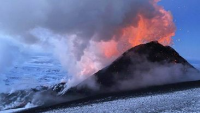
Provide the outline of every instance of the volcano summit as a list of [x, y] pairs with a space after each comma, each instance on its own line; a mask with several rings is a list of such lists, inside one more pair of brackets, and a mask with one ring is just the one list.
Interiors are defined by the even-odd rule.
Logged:
[[109, 66], [99, 71], [78, 85], [70, 89], [65, 93], [77, 90], [78, 92], [83, 90], [84, 92], [94, 90], [94, 92], [103, 93], [109, 92], [109, 91], [113, 92], [117, 92], [123, 90], [130, 90], [157, 85], [161, 85], [186, 81], [192, 81], [197, 80], [200, 78], [197, 74], [198, 70], [196, 69], [183, 58], [172, 48], [168, 46], [164, 46], [155, 41], [149, 43], [140, 45], [130, 49], [123, 54]]

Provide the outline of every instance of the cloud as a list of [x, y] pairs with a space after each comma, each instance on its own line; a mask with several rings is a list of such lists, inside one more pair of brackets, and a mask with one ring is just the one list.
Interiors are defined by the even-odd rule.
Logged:
[[[171, 37], [174, 36], [175, 27], [171, 13], [164, 10], [162, 6], [157, 5], [158, 0], [83, 0], [61, 0], [57, 1], [51, 0], [20, 0], [16, 1], [10, 0], [2, 0], [0, 3], [0, 31], [5, 33], [13, 38], [29, 45], [39, 45], [43, 47], [49, 48], [49, 51], [53, 51], [58, 57], [60, 61], [70, 73], [70, 75], [74, 75], [76, 78], [90, 75], [106, 66], [115, 59], [122, 53], [128, 49], [136, 45], [154, 40], [157, 40], [165, 45], [171, 43]], [[49, 46], [43, 46], [45, 45], [51, 45]], [[72, 67], [74, 71], [71, 71]]]

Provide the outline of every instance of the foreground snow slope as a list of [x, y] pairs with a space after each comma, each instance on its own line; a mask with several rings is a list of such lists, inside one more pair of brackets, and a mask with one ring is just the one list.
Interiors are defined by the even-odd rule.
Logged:
[[142, 97], [132, 98], [128, 98], [111, 101], [98, 103], [91, 104], [87, 105], [83, 105], [75, 107], [68, 108], [56, 109], [51, 111], [43, 112], [46, 113], [64, 113], [62, 112], [71, 113], [124, 113], [122, 112], [131, 113], [135, 112], [140, 113], [148, 113], [146, 112], [153, 113], [158, 112], [167, 113], [174, 112], [178, 113], [193, 112], [200, 112], [200, 88], [194, 88], [196, 89], [184, 90], [186, 91], [181, 91], [170, 93]]

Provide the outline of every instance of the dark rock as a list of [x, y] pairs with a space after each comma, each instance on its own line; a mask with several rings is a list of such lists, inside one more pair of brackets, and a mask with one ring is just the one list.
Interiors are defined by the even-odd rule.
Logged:
[[[155, 41], [149, 43], [140, 45], [130, 49], [123, 54], [109, 66], [99, 71], [78, 85], [68, 90], [65, 94], [66, 95], [69, 93], [77, 93], [86, 94], [105, 93], [111, 91], [120, 91], [121, 89], [116, 87], [120, 87], [121, 83], [119, 82], [128, 80], [133, 79], [131, 82], [134, 82], [134, 79], [138, 80], [138, 76], [142, 76], [138, 74], [135, 74], [135, 71], [139, 71], [148, 73], [152, 68], [159, 68], [159, 66], [163, 66], [172, 67], [177, 65], [177, 68], [180, 64], [181, 65], [180, 69], [178, 70], [182, 72], [180, 73], [183, 78], [188, 75], [184, 75], [187, 73], [192, 72], [191, 74], [195, 73], [199, 73], [200, 72], [196, 69], [190, 64], [182, 57], [172, 48], [169, 46], [164, 46]], [[87, 85], [91, 80], [89, 79], [94, 78], [95, 81], [99, 90], [94, 90]], [[174, 75], [173, 74], [169, 75], [172, 79], [176, 74], [174, 70]], [[169, 83], [177, 82], [181, 82], [181, 81], [177, 80], [172, 82], [169, 81]], [[136, 89], [138, 89], [135, 87], [131, 87], [133, 88], [129, 90]], [[165, 83], [160, 83], [161, 85], [166, 84], [167, 84], [167, 82]], [[186, 79], [182, 81], [187, 81], [187, 76]], [[149, 84], [151, 86], [155, 84]], [[141, 86], [137, 88], [141, 88], [143, 86]], [[171, 70], [173, 71], [173, 67]], [[188, 81], [192, 81], [190, 80], [188, 79]], [[137, 81], [138, 83], [141, 81]], [[155, 85], [159, 85], [160, 84], [156, 84]], [[149, 86], [149, 85], [147, 85], [145, 87]], [[165, 72], [162, 73], [165, 74]]]

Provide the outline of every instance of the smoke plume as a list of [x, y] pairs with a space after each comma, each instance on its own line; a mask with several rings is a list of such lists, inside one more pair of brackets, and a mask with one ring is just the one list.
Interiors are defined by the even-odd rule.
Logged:
[[[158, 0], [83, 0], [61, 0], [57, 1], [51, 0], [20, 0], [16, 1], [10, 0], [2, 0], [0, 4], [0, 31], [1, 31], [27, 44], [34, 45], [49, 45], [50, 50], [53, 48], [55, 54], [60, 60], [62, 64], [68, 71], [70, 75], [77, 79], [81, 80], [106, 66], [126, 50], [139, 44], [145, 43], [153, 40], [157, 40], [164, 45], [168, 45], [172, 43], [172, 36], [174, 36], [175, 31], [175, 27], [171, 13], [169, 11], [165, 11], [162, 6], [157, 5]], [[73, 80], [70, 81], [75, 84]]]

